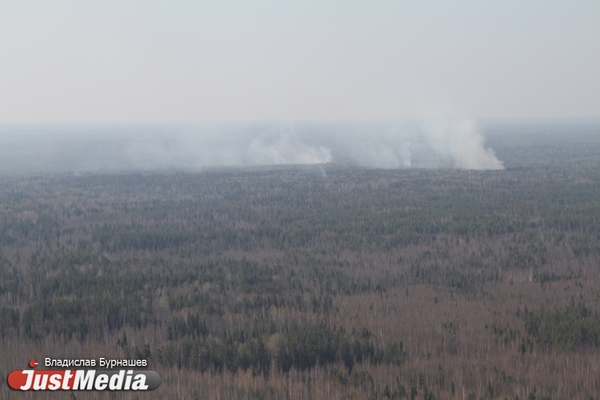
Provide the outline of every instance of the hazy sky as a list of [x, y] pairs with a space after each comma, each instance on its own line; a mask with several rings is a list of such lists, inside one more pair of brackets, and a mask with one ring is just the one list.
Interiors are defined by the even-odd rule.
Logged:
[[84, 0], [62, 1], [0, 0], [0, 124], [174, 122], [285, 120], [376, 120], [380, 119], [520, 117], [600, 117], [600, 1], [507, 1], [383, 1], [323, 0], [283, 1]]

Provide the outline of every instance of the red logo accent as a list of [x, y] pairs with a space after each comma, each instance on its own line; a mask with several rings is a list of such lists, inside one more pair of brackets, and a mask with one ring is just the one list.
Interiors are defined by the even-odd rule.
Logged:
[[34, 359], [31, 359], [29, 362], [29, 367], [34, 368], [38, 366], [38, 362]]

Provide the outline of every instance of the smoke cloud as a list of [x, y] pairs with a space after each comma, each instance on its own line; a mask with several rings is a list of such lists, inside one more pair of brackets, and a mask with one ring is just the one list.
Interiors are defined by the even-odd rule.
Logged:
[[502, 162], [497, 159], [491, 148], [484, 148], [484, 138], [478, 131], [474, 122], [470, 120], [462, 120], [450, 122], [433, 122], [426, 124], [425, 135], [433, 150], [442, 156], [451, 158], [454, 167], [463, 169], [482, 170], [498, 170], [504, 168]]
[[505, 168], [492, 149], [484, 147], [484, 138], [473, 121], [468, 120], [411, 123], [333, 124], [279, 124], [275, 123], [228, 125], [175, 126], [69, 126], [0, 128], [0, 171], [63, 171], [153, 169], [174, 168], [188, 170], [199, 170], [206, 167], [311, 164], [317, 165], [335, 163], [382, 169], [417, 168], [450, 168], [480, 170], [496, 170]]

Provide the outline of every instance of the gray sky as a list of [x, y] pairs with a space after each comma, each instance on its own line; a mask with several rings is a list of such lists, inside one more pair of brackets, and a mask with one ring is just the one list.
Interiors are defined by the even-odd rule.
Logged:
[[325, 0], [255, 1], [111, 0], [62, 1], [0, 0], [0, 124], [174, 122], [285, 120], [396, 120], [430, 118], [561, 117], [600, 116], [600, 1], [588, 1], [443, 1]]

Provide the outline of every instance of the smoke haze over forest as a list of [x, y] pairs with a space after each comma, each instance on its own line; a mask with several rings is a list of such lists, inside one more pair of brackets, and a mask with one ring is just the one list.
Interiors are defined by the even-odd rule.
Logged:
[[503, 169], [503, 164], [485, 144], [483, 136], [474, 121], [467, 120], [414, 123], [326, 124], [262, 123], [228, 125], [77, 125], [25, 127], [21, 126], [0, 128], [0, 171], [57, 171], [152, 170], [170, 168], [193, 170], [210, 167], [276, 165], [303, 165], [335, 163], [371, 168], [391, 169], [402, 168], [452, 168], [482, 170]]

